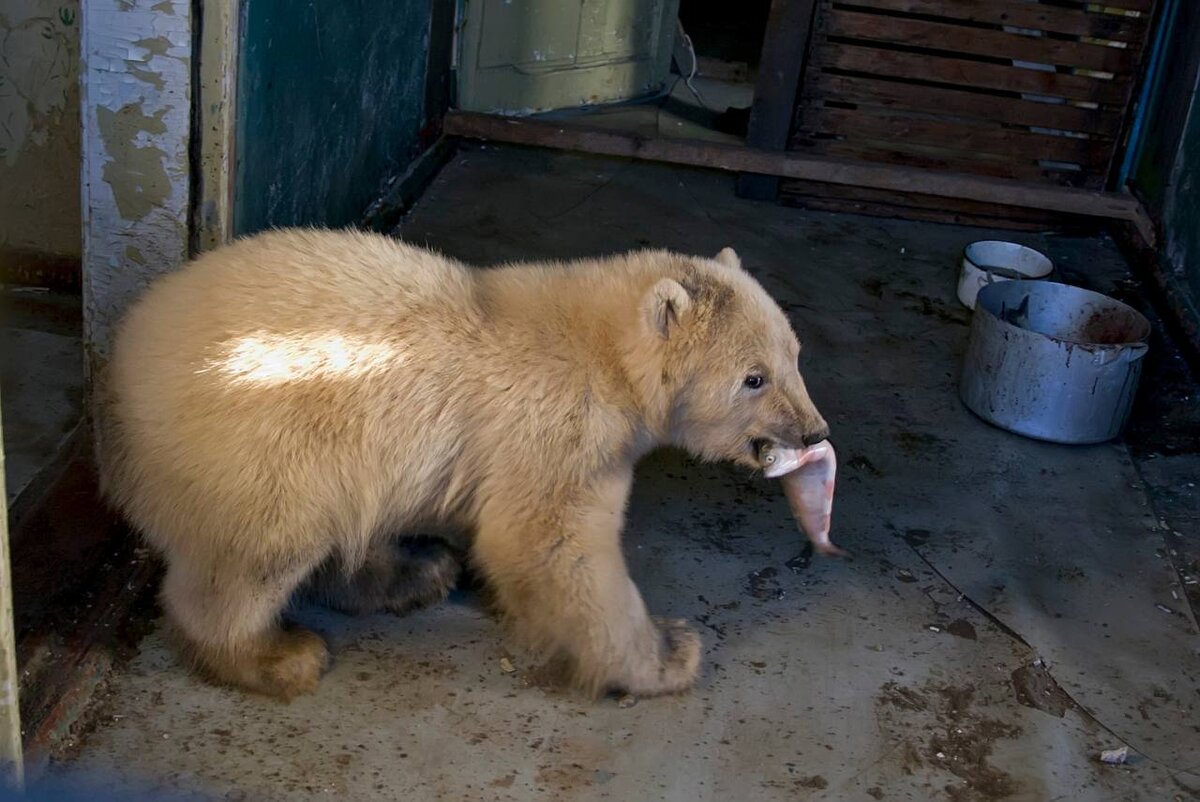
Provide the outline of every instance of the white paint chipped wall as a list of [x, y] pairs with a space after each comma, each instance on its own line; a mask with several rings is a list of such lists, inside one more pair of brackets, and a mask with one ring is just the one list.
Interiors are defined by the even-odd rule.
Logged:
[[79, 0], [6, 0], [0, 7], [0, 188], [0, 259], [16, 259], [30, 252], [69, 259], [79, 257], [81, 246], [80, 207]]
[[186, 258], [188, 245], [189, 167], [192, 37], [190, 2], [186, 0], [86, 0], [82, 9], [83, 106], [84, 290], [85, 342], [89, 371], [93, 374], [106, 361], [111, 333], [127, 305], [153, 278], [178, 266]]

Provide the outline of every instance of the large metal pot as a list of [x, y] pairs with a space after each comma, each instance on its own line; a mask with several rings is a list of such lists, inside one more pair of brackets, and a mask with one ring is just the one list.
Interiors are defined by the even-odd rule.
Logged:
[[1151, 328], [1145, 317], [1130, 307], [1101, 294], [1054, 282], [1015, 280], [988, 284], [978, 294], [960, 385], [960, 396], [968, 408], [986, 421], [1013, 432], [1048, 442], [1077, 444], [1105, 442], [1119, 435], [1127, 420], [1136, 390]]

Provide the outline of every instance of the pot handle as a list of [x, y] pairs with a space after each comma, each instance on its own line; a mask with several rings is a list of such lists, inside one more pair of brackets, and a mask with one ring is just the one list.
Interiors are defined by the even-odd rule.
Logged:
[[1092, 362], [1096, 366], [1103, 366], [1120, 361], [1126, 364], [1131, 363], [1144, 356], [1149, 347], [1143, 343], [1135, 343], [1117, 348], [1106, 348], [1095, 351]]
[[1127, 364], [1135, 361], [1145, 355], [1148, 351], [1148, 345], [1144, 343], [1135, 343], [1122, 350], [1122, 359]]

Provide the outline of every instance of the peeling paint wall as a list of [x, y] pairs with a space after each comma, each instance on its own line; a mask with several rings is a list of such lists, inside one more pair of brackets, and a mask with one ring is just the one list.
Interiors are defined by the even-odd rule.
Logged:
[[82, 7], [84, 303], [85, 335], [89, 371], [95, 371], [106, 359], [111, 331], [130, 301], [154, 278], [184, 262], [188, 251], [189, 167], [192, 37], [191, 4], [188, 0], [86, 0]]
[[77, 260], [81, 250], [80, 205], [79, 29], [80, 0], [6, 0], [0, 7], [0, 210], [0, 259], [11, 260], [34, 254]]

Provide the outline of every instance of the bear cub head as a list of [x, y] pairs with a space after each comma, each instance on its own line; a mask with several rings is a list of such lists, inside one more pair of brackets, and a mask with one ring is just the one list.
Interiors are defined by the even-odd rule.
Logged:
[[686, 259], [674, 277], [659, 279], [645, 295], [642, 304], [643, 321], [649, 330], [652, 365], [661, 368], [659, 400], [665, 405], [669, 437], [674, 444], [708, 461], [730, 460], [752, 468], [760, 468], [759, 451], [768, 444], [786, 448], [802, 448], [827, 438], [829, 427], [810, 398], [799, 367], [801, 344], [781, 308], [743, 267], [734, 250], [725, 247], [714, 259]]

